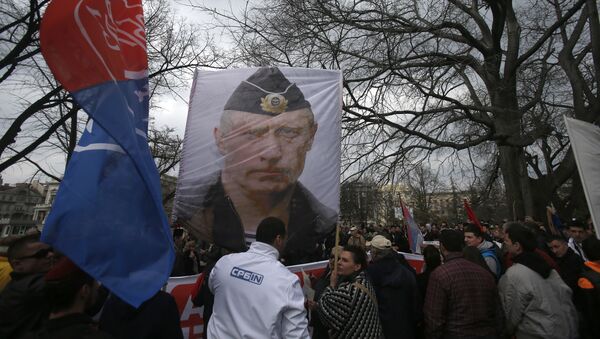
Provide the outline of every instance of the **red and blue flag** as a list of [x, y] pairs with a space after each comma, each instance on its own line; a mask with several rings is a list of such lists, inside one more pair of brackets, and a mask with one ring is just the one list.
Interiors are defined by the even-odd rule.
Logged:
[[420, 246], [424, 239], [422, 233], [419, 228], [417, 224], [414, 220], [410, 212], [401, 200], [400, 202], [403, 216], [407, 231], [407, 237], [412, 254], [413, 253], [421, 253]]
[[69, 162], [54, 203], [43, 230], [42, 239], [69, 257], [79, 266], [124, 300], [136, 307], [156, 293], [167, 281], [173, 264], [174, 254], [169, 224], [163, 209], [159, 176], [148, 145], [147, 136], [149, 106], [148, 67], [144, 21], [141, 0], [54, 0], [48, 5], [41, 24], [40, 35], [42, 54], [55, 77], [89, 116], [89, 121]]

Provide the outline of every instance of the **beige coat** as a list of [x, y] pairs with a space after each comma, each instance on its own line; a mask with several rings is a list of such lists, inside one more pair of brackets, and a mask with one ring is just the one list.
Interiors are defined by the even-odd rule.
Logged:
[[533, 270], [521, 264], [516, 263], [508, 269], [499, 282], [499, 292], [506, 319], [506, 328], [509, 334], [515, 334], [517, 339], [537, 338], [558, 339], [566, 339], [577, 338], [577, 312], [571, 300], [572, 291], [562, 280], [556, 271], [552, 270], [549, 277], [545, 279]]

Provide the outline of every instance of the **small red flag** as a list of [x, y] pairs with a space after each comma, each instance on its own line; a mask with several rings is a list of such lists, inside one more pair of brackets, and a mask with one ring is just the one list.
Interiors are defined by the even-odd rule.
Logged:
[[469, 221], [474, 224], [478, 226], [481, 231], [483, 232], [483, 228], [475, 213], [468, 203], [467, 199], [464, 199], [464, 207], [468, 217]]

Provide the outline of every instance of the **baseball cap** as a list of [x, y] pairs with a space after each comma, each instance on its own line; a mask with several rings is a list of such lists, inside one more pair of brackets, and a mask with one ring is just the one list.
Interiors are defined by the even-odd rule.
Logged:
[[373, 247], [377, 249], [390, 249], [392, 245], [390, 240], [381, 235], [375, 235], [370, 242], [367, 242], [367, 246]]

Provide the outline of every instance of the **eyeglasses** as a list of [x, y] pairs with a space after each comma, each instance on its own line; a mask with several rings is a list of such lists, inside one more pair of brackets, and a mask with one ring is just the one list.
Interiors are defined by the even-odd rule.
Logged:
[[53, 248], [51, 247], [47, 247], [49, 248], [44, 248], [37, 251], [33, 254], [28, 256], [25, 256], [17, 258], [19, 260], [32, 258], [39, 259], [46, 258], [49, 253], [53, 252]]

